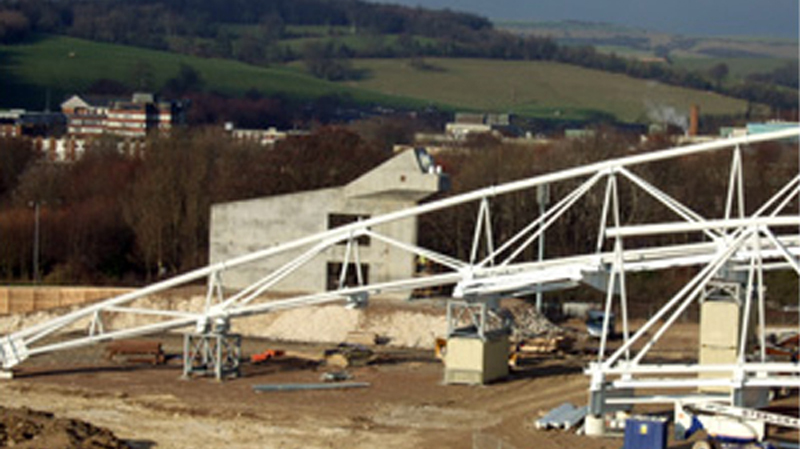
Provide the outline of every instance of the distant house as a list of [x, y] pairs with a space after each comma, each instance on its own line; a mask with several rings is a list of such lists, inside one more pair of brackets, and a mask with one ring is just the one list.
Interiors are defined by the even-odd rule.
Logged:
[[64, 129], [65, 121], [63, 114], [59, 113], [27, 111], [23, 109], [14, 109], [6, 111], [0, 111], [0, 137], [16, 137], [27, 136], [31, 137], [55, 135], [63, 133]]
[[59, 138], [49, 137], [41, 137], [33, 140], [34, 149], [38, 151], [44, 155], [49, 162], [73, 162], [79, 159], [86, 152], [87, 143], [85, 139], [70, 137], [63, 137]]
[[445, 133], [452, 138], [458, 140], [466, 139], [470, 135], [490, 133], [501, 135], [517, 136], [521, 134], [519, 129], [512, 125], [513, 116], [509, 114], [487, 114], [465, 113], [457, 113], [453, 122], [446, 124]]
[[592, 129], [569, 128], [564, 130], [564, 136], [566, 139], [577, 140], [581, 140], [594, 138], [596, 135], [596, 130]]
[[22, 134], [22, 127], [18, 117], [25, 111], [19, 110], [12, 110], [10, 111], [4, 111], [0, 112], [0, 138], [7, 138], [20, 137]]
[[774, 121], [767, 121], [769, 122], [757, 123], [748, 123], [746, 126], [748, 136], [749, 135], [753, 135], [784, 130], [787, 129], [796, 128], [799, 124], [796, 122]]
[[142, 138], [154, 132], [167, 133], [177, 124], [183, 122], [185, 108], [182, 102], [160, 101], [152, 94], [144, 93], [135, 93], [130, 100], [74, 95], [61, 104], [62, 112], [67, 116], [67, 131], [69, 135], [83, 137], [96, 136], [105, 134], [133, 138]]
[[[211, 211], [210, 236], [210, 260], [212, 264], [367, 218], [414, 206], [419, 201], [439, 191], [443, 185], [444, 175], [430, 165], [430, 157], [422, 148], [403, 152], [345, 186], [214, 205]], [[372, 283], [408, 278], [414, 274], [414, 259], [412, 254], [377, 240], [362, 238], [359, 242], [359, 258], [365, 281]], [[324, 291], [335, 286], [345, 258], [345, 244], [331, 248], [280, 282], [273, 291]], [[241, 288], [252, 284], [298, 255], [294, 253], [283, 257], [249, 265], [224, 273], [225, 287]], [[417, 223], [415, 217], [377, 227], [376, 231], [401, 242], [416, 243]]]
[[63, 112], [67, 118], [67, 134], [75, 136], [81, 136], [100, 135], [104, 133], [105, 129], [105, 123], [108, 113], [108, 101], [74, 95], [60, 105]]
[[652, 56], [643, 56], [636, 59], [639, 60], [637, 61], [647, 64], [669, 64], [669, 60], [668, 59], [664, 57]]
[[270, 127], [265, 129], [246, 129], [236, 128], [233, 123], [229, 122], [225, 124], [225, 130], [233, 140], [240, 142], [250, 142], [255, 143], [261, 146], [269, 147], [274, 146], [277, 142], [285, 139], [291, 136], [309, 135], [309, 132], [305, 131], [292, 130], [288, 131], [281, 131], [274, 127]]
[[783, 130], [783, 129], [796, 128], [799, 122], [771, 121], [765, 122], [754, 122], [748, 123], [743, 127], [721, 127], [719, 132], [721, 137], [727, 138], [734, 137], [739, 137], [747, 135], [752, 135]]
[[[32, 139], [34, 148], [45, 156], [48, 161], [53, 162], [74, 162], [80, 159], [86, 151], [90, 149], [95, 142], [91, 138], [71, 136], [63, 136], [59, 138], [51, 137], [36, 137]], [[134, 139], [117, 142], [117, 148], [120, 153], [136, 156], [144, 154], [146, 142], [140, 139]]]

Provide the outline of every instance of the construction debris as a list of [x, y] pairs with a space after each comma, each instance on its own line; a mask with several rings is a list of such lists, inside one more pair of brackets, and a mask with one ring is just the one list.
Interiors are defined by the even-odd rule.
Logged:
[[511, 321], [511, 333], [512, 340], [519, 340], [536, 337], [552, 337], [562, 335], [568, 332], [565, 329], [552, 323], [546, 316], [536, 311], [535, 306], [525, 301], [518, 300], [508, 306], [508, 304], [498, 312]]
[[361, 388], [369, 387], [371, 383], [363, 382], [338, 382], [334, 383], [316, 383], [300, 384], [296, 383], [290, 384], [269, 384], [253, 385], [252, 387], [255, 392], [275, 392], [296, 391], [319, 390], [338, 389]]
[[347, 335], [344, 342], [355, 345], [370, 346], [378, 344], [379, 340], [379, 336], [375, 332], [357, 331], [351, 331], [347, 333]]
[[567, 352], [571, 349], [574, 342], [573, 338], [567, 336], [559, 335], [560, 336], [548, 337], [538, 337], [523, 339], [516, 344], [515, 352], [534, 354], [546, 354], [560, 352]]
[[582, 406], [584, 407], [577, 408], [572, 412], [563, 417], [561, 425], [565, 430], [569, 430], [576, 427], [582, 423], [585, 419], [587, 415], [589, 410], [588, 406]]
[[52, 413], [36, 411], [25, 408], [19, 409], [0, 407], [0, 447], [41, 448], [80, 449], [125, 449], [131, 447], [119, 439], [108, 429], [100, 428], [85, 422], [72, 419], [54, 417]]
[[766, 340], [765, 352], [772, 360], [776, 360], [796, 362], [800, 353], [800, 336], [795, 329], [794, 331], [775, 332], [767, 334]]
[[250, 360], [252, 364], [262, 363], [273, 358], [282, 356], [286, 353], [282, 350], [265, 350], [263, 352], [251, 355]]
[[322, 351], [310, 351], [290, 350], [284, 352], [284, 356], [292, 358], [306, 361], [313, 364], [318, 364], [322, 363], [325, 359], [325, 353]]
[[130, 363], [149, 363], [154, 365], [165, 363], [166, 357], [160, 342], [147, 340], [119, 340], [108, 343], [105, 348], [106, 352], [106, 359], [113, 360], [118, 356], [123, 356], [123, 360]]
[[536, 429], [549, 429], [551, 428], [568, 430], [576, 427], [583, 421], [588, 413], [588, 406], [580, 407], [576, 407], [570, 403], [564, 403], [559, 406], [551, 410], [541, 418], [535, 422]]
[[344, 371], [337, 371], [335, 372], [328, 372], [324, 373], [320, 376], [320, 380], [324, 382], [340, 382], [351, 379], [352, 377], [348, 372]]
[[335, 348], [325, 352], [325, 360], [327, 365], [345, 368], [350, 367], [364, 366], [375, 360], [374, 352], [365, 346], [346, 343], [342, 343]]
[[536, 429], [547, 429], [554, 426], [557, 417], [559, 417], [566, 413], [575, 409], [574, 405], [570, 403], [564, 403], [559, 406], [551, 410], [540, 419], [536, 420], [535, 425]]

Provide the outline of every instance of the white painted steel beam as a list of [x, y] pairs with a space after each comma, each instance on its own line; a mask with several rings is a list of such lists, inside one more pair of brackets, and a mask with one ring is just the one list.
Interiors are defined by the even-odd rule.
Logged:
[[[532, 287], [568, 288], [590, 276], [616, 275], [622, 291], [625, 287], [624, 272], [658, 270], [675, 267], [748, 260], [755, 256], [762, 260], [782, 260], [774, 266], [797, 265], [795, 258], [800, 252], [800, 240], [797, 235], [774, 235], [773, 228], [799, 228], [800, 218], [797, 214], [779, 215], [797, 194], [800, 176], [794, 178], [749, 217], [743, 216], [742, 161], [737, 154], [731, 166], [729, 198], [726, 204], [726, 219], [706, 219], [631, 171], [631, 167], [703, 153], [734, 149], [740, 146], [800, 136], [800, 127], [775, 132], [708, 142], [618, 158], [478, 190], [368, 219], [278, 245], [195, 270], [69, 313], [0, 338], [0, 363], [9, 370], [29, 356], [110, 340], [192, 326], [201, 327], [217, 321], [301, 307], [348, 301], [364, 295], [456, 284], [460, 293], [479, 302], [483, 297], [532, 291]], [[353, 238], [366, 235], [413, 254], [423, 255], [451, 270], [439, 274], [365, 285], [343, 287], [334, 291], [310, 293], [275, 301], [264, 300], [261, 295], [291, 273], [318, 257], [335, 244], [347, 242], [348, 263], [361, 263]], [[540, 261], [517, 261], [516, 257], [532, 244], [567, 211], [580, 206], [578, 200], [605, 177], [617, 184], [616, 172], [653, 197], [687, 222], [622, 225], [619, 220], [617, 189], [610, 182], [603, 207], [597, 253], [579, 254]], [[480, 207], [473, 251], [469, 261], [391, 239], [375, 231], [381, 225], [480, 201]], [[566, 181], [581, 181], [580, 185], [505, 242], [495, 242], [489, 214], [492, 198]], [[157, 305], [150, 310], [131, 302], [206, 278], [209, 286], [206, 302], [200, 310], [181, 312], [160, 309]], [[225, 299], [223, 292], [222, 273], [261, 261], [299, 253], [249, 287]], [[664, 244], [651, 247], [630, 247], [629, 237], [672, 234], [682, 232], [702, 232], [713, 241], [688, 244]], [[102, 314], [124, 314], [156, 317], [163, 321], [122, 329], [102, 329]], [[49, 344], [42, 343], [48, 337], [83, 321], [92, 320], [89, 335]], [[489, 254], [484, 260], [477, 262], [477, 241], [482, 229]], [[617, 356], [599, 366], [600, 377], [615, 375]], [[750, 242], [744, 229], [770, 231], [758, 238], [756, 248]], [[614, 252], [600, 252], [604, 238], [615, 239]], [[730, 218], [734, 192], [740, 213], [738, 218]], [[628, 340], [626, 331], [625, 353], [643, 335], [637, 334]], [[614, 227], [607, 227], [607, 212], [614, 212]], [[494, 260], [502, 254], [511, 254], [498, 266], [493, 266]], [[620, 375], [631, 375], [632, 366], [627, 365]]]
[[743, 228], [748, 227], [792, 227], [797, 228], [800, 224], [800, 216], [779, 216], [777, 217], [761, 217], [732, 219], [710, 220], [699, 222], [682, 222], [627, 226], [607, 229], [606, 234], [609, 238], [621, 237], [625, 238], [701, 231]]

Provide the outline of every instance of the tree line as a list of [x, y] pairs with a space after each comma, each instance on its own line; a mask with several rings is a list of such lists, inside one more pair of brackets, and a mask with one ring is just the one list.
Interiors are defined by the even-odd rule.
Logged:
[[[33, 33], [63, 34], [92, 40], [138, 46], [208, 57], [232, 58], [253, 64], [266, 64], [304, 59], [309, 72], [332, 81], [360, 76], [348, 62], [350, 58], [397, 57], [417, 59], [424, 57], [473, 57], [514, 60], [536, 60], [561, 62], [694, 89], [707, 90], [771, 106], [775, 112], [796, 109], [796, 93], [783, 87], [797, 84], [796, 72], [789, 67], [749, 78], [743, 82], [722, 84], [727, 71], [691, 71], [663, 63], [645, 62], [602, 53], [588, 45], [560, 45], [548, 37], [518, 35], [494, 29], [490, 21], [477, 15], [446, 10], [439, 11], [385, 4], [374, 4], [356, 0], [272, 0], [268, 1], [226, 0], [169, 1], [147, 0], [137, 2], [86, 0], [57, 1], [49, 0], [0, 0], [0, 43], [22, 42]], [[316, 26], [327, 30], [324, 39], [313, 39], [301, 48], [286, 44], [285, 39], [309, 37], [297, 26]], [[340, 36], [360, 36], [361, 46], [347, 45]]]
[[[139, 284], [207, 264], [210, 206], [215, 203], [343, 185], [391, 156], [391, 143], [409, 141], [416, 129], [413, 121], [381, 118], [360, 122], [348, 128], [324, 127], [309, 136], [286, 139], [271, 150], [232, 141], [218, 129], [187, 130], [150, 141], [143, 158], [120, 154], [113, 139], [101, 140], [79, 161], [69, 164], [47, 163], [24, 139], [0, 139], [0, 278], [5, 282], [25, 282], [34, 278], [33, 263], [35, 204], [40, 205], [40, 277], [47, 283]], [[488, 136], [471, 138], [464, 148], [435, 156], [451, 180], [451, 189], [430, 199], [434, 200], [485, 187], [615, 157], [669, 147], [670, 141], [654, 139], [643, 145], [636, 136], [599, 128], [594, 136], [533, 147], [512, 146]], [[722, 216], [730, 154], [716, 153], [636, 167], [633, 171], [708, 218]], [[604, 188], [594, 188], [547, 232], [546, 254], [552, 256], [591, 252], [595, 248]], [[468, 261], [479, 205], [471, 204], [420, 217], [419, 234], [420, 244]], [[780, 144], [763, 144], [755, 151], [744, 151], [747, 204], [759, 204], [792, 176], [797, 157]], [[538, 215], [539, 207], [534, 192], [522, 192], [491, 199], [492, 230], [497, 243], [506, 240]], [[644, 223], [675, 220], [668, 210], [643, 192], [620, 183], [622, 221]], [[668, 276], [649, 279], [639, 287], [656, 293], [676, 279]], [[578, 183], [553, 185], [553, 198], [562, 198]], [[534, 247], [522, 256], [531, 261], [537, 258]], [[687, 236], [671, 236], [677, 244]]]
[[286, 139], [270, 151], [256, 145], [231, 141], [219, 128], [193, 131], [175, 131], [171, 137], [156, 138], [148, 142], [146, 155], [139, 157], [119, 153], [116, 139], [100, 139], [75, 163], [51, 163], [32, 149], [31, 142], [23, 139], [0, 139], [0, 279], [18, 282], [33, 278], [34, 205], [40, 204], [40, 277], [49, 283], [121, 283], [134, 284], [204, 265], [207, 261], [209, 212], [212, 203], [342, 185], [388, 158], [389, 151], [342, 128], [323, 128], [310, 136]]
[[60, 1], [42, 0], [30, 0], [23, 2], [4, 0], [0, 3], [0, 43], [13, 43], [25, 38], [27, 33], [48, 33], [65, 34], [86, 39], [169, 50], [171, 40], [177, 37], [208, 39], [217, 41], [211, 50], [219, 56], [232, 57], [229, 38], [252, 38], [262, 44], [289, 37], [303, 37], [287, 30], [287, 25], [334, 27], [348, 27], [356, 34], [411, 34], [433, 38], [446, 37], [457, 39], [461, 34], [492, 28], [490, 20], [472, 14], [449, 11], [437, 11], [420, 8], [408, 8], [396, 5], [367, 3], [359, 0], [281, 0], [259, 1], [237, 0], [224, 1], [218, 0], [180, 1], [146, 0], [136, 2], [85, 0]]

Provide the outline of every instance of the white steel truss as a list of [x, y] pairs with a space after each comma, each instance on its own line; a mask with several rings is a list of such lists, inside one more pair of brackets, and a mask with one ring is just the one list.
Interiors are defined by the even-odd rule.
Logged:
[[[769, 362], [762, 355], [754, 360], [742, 353], [734, 365], [648, 364], [644, 358], [675, 320], [701, 295], [722, 270], [746, 272], [745, 314], [759, 316], [763, 343], [765, 299], [762, 286], [764, 269], [787, 269], [800, 275], [800, 215], [796, 209], [800, 180], [797, 174], [748, 215], [745, 207], [742, 150], [753, 144], [799, 138], [800, 127], [774, 132], [695, 144], [608, 160], [474, 191], [353, 223], [218, 263], [71, 312], [62, 316], [0, 337], [0, 361], [4, 370], [12, 369], [28, 357], [105, 341], [194, 326], [199, 335], [227, 328], [230, 319], [295, 308], [338, 302], [355, 307], [366, 305], [368, 297], [382, 293], [454, 285], [453, 296], [463, 301], [494, 304], [499, 296], [565, 289], [583, 283], [606, 292], [605, 311], [618, 310], [621, 316], [623, 343], [610, 354], [604, 333], [597, 361], [586, 368], [591, 379], [592, 413], [600, 413], [607, 402], [627, 400], [607, 395], [609, 391], [633, 388], [694, 388], [706, 386], [730, 387], [737, 391], [756, 386], [800, 386], [800, 365]], [[731, 166], [723, 216], [717, 218], [705, 217], [634, 172], [637, 166], [722, 150], [731, 152]], [[374, 230], [381, 225], [466, 204], [478, 205], [472, 248], [467, 260], [413, 244], [397, 241]], [[605, 186], [595, 251], [552, 258], [525, 258], [525, 252], [535, 254], [547, 229], [557, 225], [566, 212], [582, 206], [581, 199], [597, 186]], [[662, 270], [675, 267], [698, 267], [698, 273], [636, 332], [631, 332], [628, 317], [629, 301], [625, 273]], [[360, 273], [358, 239], [364, 235], [435, 262], [444, 269], [437, 274], [368, 284]], [[308, 293], [277, 300], [265, 298], [263, 294], [304, 265], [340, 243], [346, 243], [345, 258], [336, 290]], [[505, 241], [496, 241], [491, 214], [492, 199], [516, 192], [534, 192], [544, 186], [562, 186], [563, 195]], [[620, 183], [624, 182], [649, 195], [681, 221], [654, 223], [621, 223]], [[178, 311], [140, 304], [140, 299], [200, 280], [207, 280], [207, 294], [203, 305], [195, 310]], [[244, 289], [231, 293], [224, 289], [224, 272], [263, 260], [291, 254], [300, 254]], [[108, 327], [108, 314], [124, 314], [153, 317], [149, 324]], [[674, 234], [696, 234], [696, 238], [680, 243], [636, 244], [640, 239]], [[84, 335], [48, 338], [76, 327], [89, 330]], [[357, 285], [345, 285], [345, 276], [351, 263], [356, 271]], [[724, 377], [699, 377], [700, 372], [731, 373]], [[646, 399], [629, 397], [631, 403]]]

